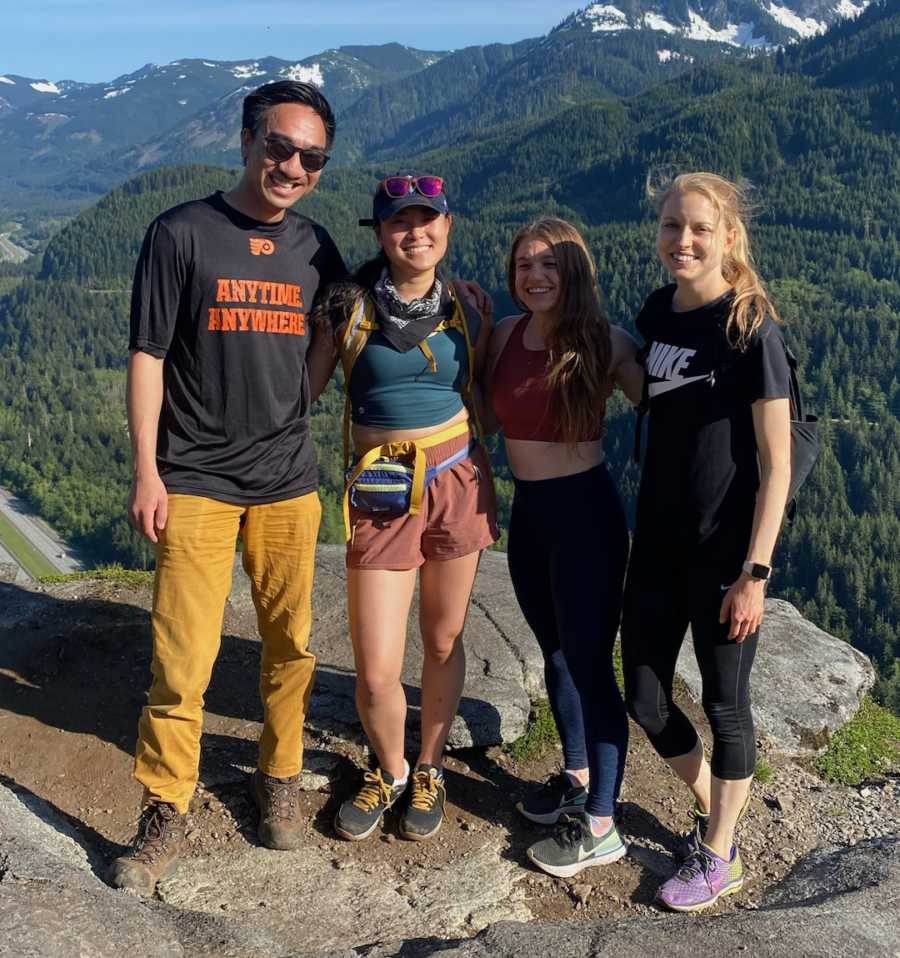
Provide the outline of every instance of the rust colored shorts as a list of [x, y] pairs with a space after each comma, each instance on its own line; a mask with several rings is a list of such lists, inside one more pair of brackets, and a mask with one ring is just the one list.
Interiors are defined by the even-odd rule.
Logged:
[[[418, 568], [427, 560], [449, 560], [479, 551], [496, 541], [499, 536], [496, 519], [496, 501], [490, 464], [484, 446], [476, 444], [468, 457], [439, 473], [426, 488], [421, 510], [416, 515], [406, 514], [391, 518], [381, 518], [350, 508], [351, 538], [347, 546], [347, 566], [360, 569], [405, 570]], [[427, 466], [438, 464], [471, 441], [467, 434], [425, 450]]]

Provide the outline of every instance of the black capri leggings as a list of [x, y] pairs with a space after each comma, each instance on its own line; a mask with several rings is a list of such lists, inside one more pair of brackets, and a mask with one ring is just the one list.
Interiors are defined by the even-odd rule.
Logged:
[[740, 643], [727, 639], [730, 622], [718, 623], [723, 594], [740, 574], [741, 559], [715, 564], [674, 560], [645, 548], [636, 540], [626, 586], [622, 626], [622, 648], [628, 712], [645, 731], [658, 754], [667, 759], [687, 754], [696, 746], [699, 735], [672, 698], [672, 688], [676, 662], [689, 623], [702, 680], [702, 705], [711, 725], [713, 740], [711, 766], [713, 775], [722, 780], [748, 779], [755, 771], [755, 735], [750, 706], [749, 678], [758, 643], [758, 630]]
[[586, 811], [597, 816], [612, 816], [622, 779], [627, 748], [628, 726], [624, 703], [616, 683], [613, 665], [613, 648], [620, 618], [622, 589], [628, 550], [627, 527], [619, 496], [604, 464], [575, 475], [538, 481], [516, 481], [508, 541], [508, 562], [517, 599], [544, 655], [548, 697], [562, 742], [566, 767], [573, 770], [588, 767], [590, 779]]

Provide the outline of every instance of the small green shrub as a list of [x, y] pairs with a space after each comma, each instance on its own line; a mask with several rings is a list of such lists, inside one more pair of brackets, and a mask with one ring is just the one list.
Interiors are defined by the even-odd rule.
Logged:
[[152, 584], [154, 572], [128, 569], [118, 564], [109, 565], [102, 565], [87, 571], [64, 574], [49, 575], [41, 577], [40, 581], [50, 583], [69, 582], [83, 580], [95, 580], [106, 581], [125, 586], [138, 586]]
[[542, 758], [557, 747], [560, 740], [548, 700], [542, 699], [534, 702], [530, 713], [528, 725], [524, 734], [509, 746], [509, 753], [516, 761], [521, 762]]
[[827, 780], [846, 785], [856, 785], [870, 776], [887, 771], [900, 762], [900, 719], [867, 697], [863, 703], [857, 715], [834, 735], [826, 750], [814, 763], [816, 771]]
[[767, 784], [773, 780], [774, 773], [772, 768], [765, 759], [758, 759], [754, 776], [755, 780], [761, 784]]

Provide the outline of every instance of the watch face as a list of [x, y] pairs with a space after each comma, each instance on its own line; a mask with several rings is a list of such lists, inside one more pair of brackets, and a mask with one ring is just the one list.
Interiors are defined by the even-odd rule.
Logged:
[[771, 572], [771, 567], [760, 563], [753, 563], [748, 561], [744, 563], [743, 570], [753, 578], [766, 581], [770, 578]]

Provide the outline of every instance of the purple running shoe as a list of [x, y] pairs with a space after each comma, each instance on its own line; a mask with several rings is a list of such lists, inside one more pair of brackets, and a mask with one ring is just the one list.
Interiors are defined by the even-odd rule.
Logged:
[[739, 892], [744, 882], [744, 871], [737, 847], [732, 845], [730, 860], [722, 859], [702, 843], [696, 852], [680, 866], [674, 876], [661, 885], [656, 894], [656, 900], [669, 909], [681, 912], [698, 911], [711, 906], [721, 897]]

